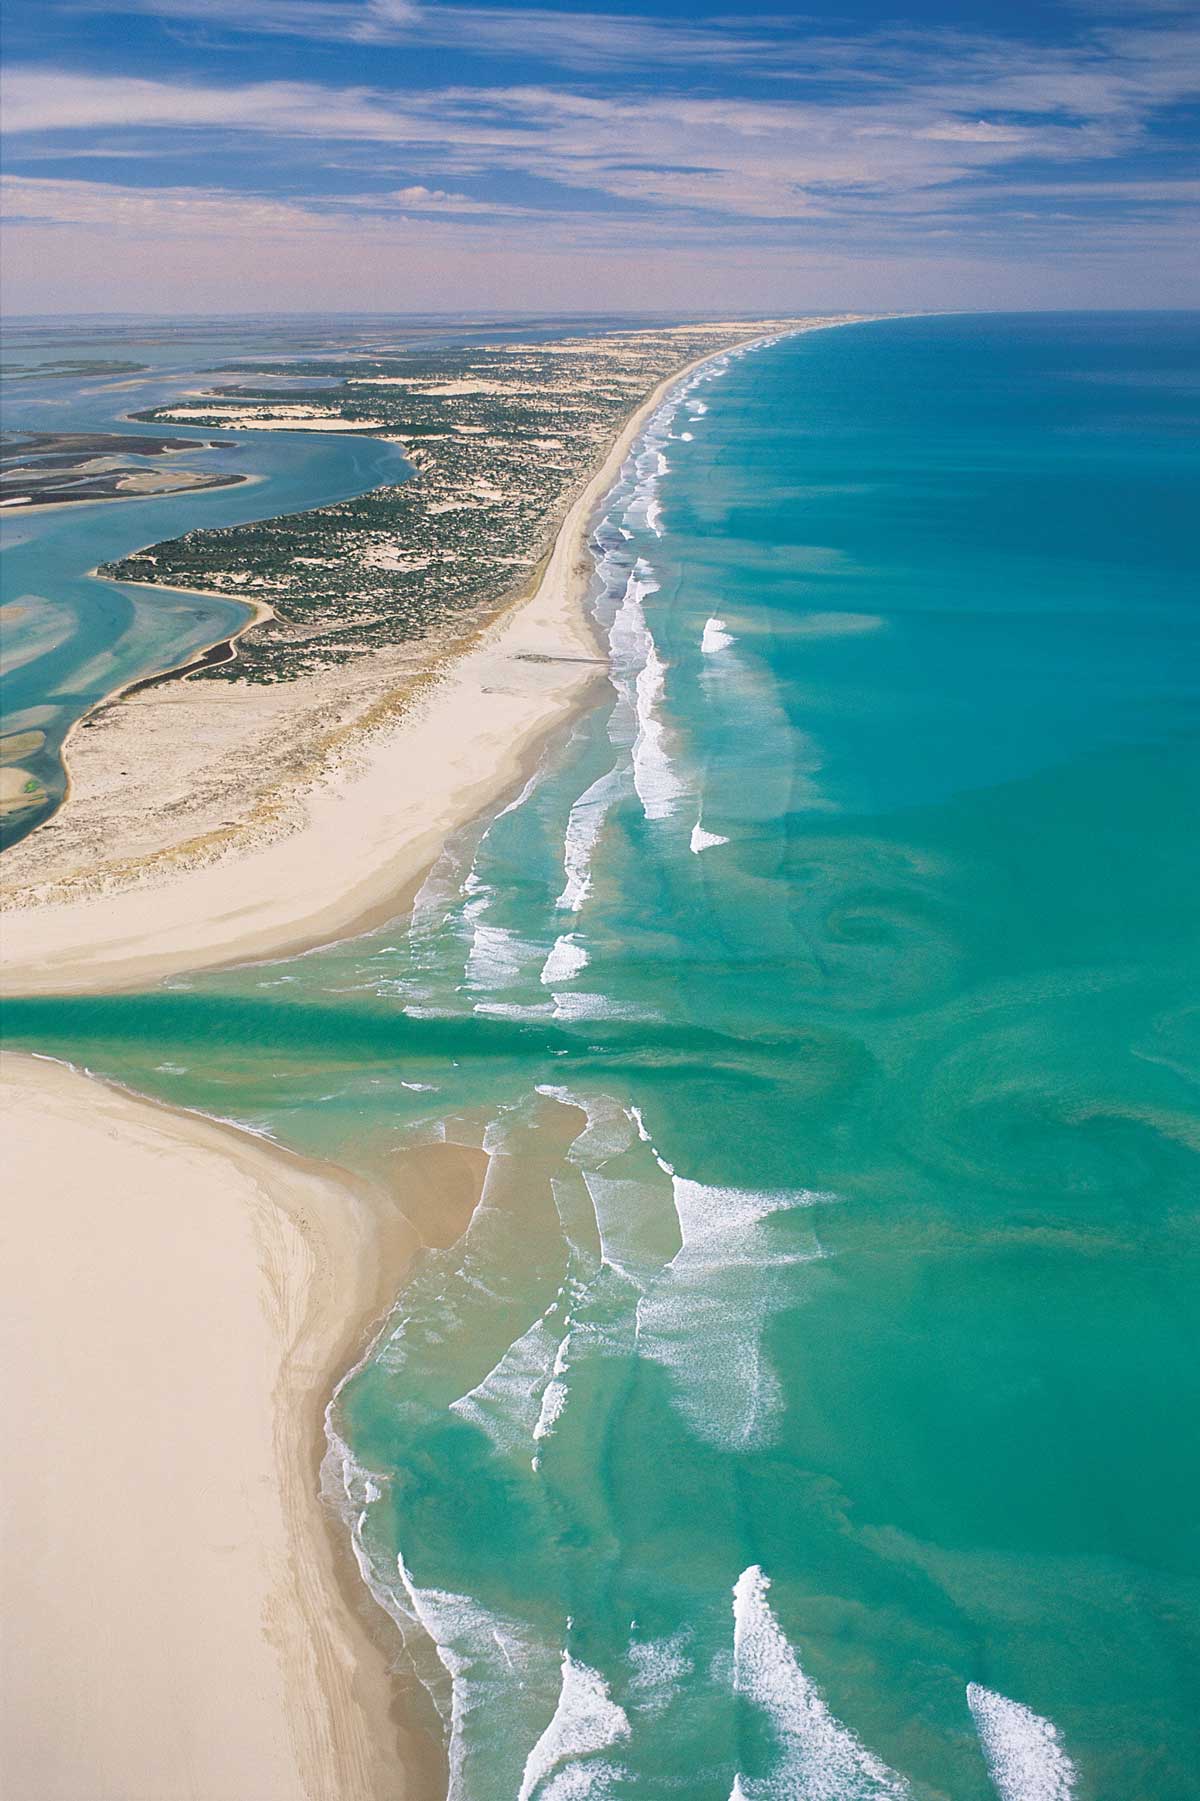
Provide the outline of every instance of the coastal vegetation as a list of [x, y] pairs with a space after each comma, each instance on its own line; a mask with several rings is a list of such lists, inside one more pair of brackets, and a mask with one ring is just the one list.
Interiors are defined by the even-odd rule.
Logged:
[[747, 337], [755, 327], [706, 325], [509, 344], [255, 365], [242, 381], [135, 415], [143, 424], [200, 426], [228, 431], [286, 430], [362, 432], [395, 441], [409, 467], [407, 476], [335, 505], [222, 529], [197, 529], [101, 567], [113, 579], [212, 591], [266, 604], [274, 614], [241, 637], [237, 656], [196, 671], [189, 679], [270, 683], [325, 673], [374, 651], [440, 635], [459, 635], [528, 585], [567, 507], [639, 400], [684, 363]]
[[52, 358], [37, 363], [15, 362], [0, 362], [0, 378], [7, 381], [56, 379], [71, 380], [121, 376], [143, 373], [146, 367], [144, 363], [119, 359], [91, 358]]

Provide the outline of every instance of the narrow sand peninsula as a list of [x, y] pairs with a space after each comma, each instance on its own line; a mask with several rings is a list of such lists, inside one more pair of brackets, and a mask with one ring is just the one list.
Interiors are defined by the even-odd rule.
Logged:
[[3, 1273], [6, 1474], [2, 1521], [3, 1628], [0, 1769], [8, 1801], [217, 1801], [413, 1801], [437, 1790], [425, 1750], [390, 1717], [397, 1700], [384, 1657], [362, 1622], [374, 1611], [354, 1572], [340, 1570], [336, 1531], [317, 1498], [324, 1403], [411, 1255], [412, 1230], [383, 1203], [242, 1132], [142, 1101], [46, 1060], [8, 1056], [0, 1089], [6, 1147]]
[[[715, 352], [672, 373], [632, 415], [606, 458], [570, 506], [534, 591], [484, 629], [469, 648], [408, 689], [399, 720], [357, 737], [350, 752], [294, 800], [288, 828], [230, 853], [219, 848], [209, 860], [148, 868], [134, 884], [59, 898], [32, 885], [3, 913], [4, 991], [29, 995], [135, 988], [178, 973], [294, 952], [357, 930], [399, 911], [405, 893], [438, 855], [449, 832], [512, 789], [550, 735], [573, 715], [604, 669], [583, 603], [593, 572], [586, 539], [595, 509], [614, 481], [633, 442], [667, 391]], [[165, 704], [181, 708], [257, 705], [278, 711], [277, 733], [304, 732], [308, 721], [286, 689], [265, 690], [262, 698], [195, 696], [184, 682]], [[173, 736], [169, 761], [187, 769], [192, 735], [185, 728]], [[18, 871], [26, 847], [18, 846], [4, 861]], [[790, 329], [818, 329], [831, 322], [813, 321]]]

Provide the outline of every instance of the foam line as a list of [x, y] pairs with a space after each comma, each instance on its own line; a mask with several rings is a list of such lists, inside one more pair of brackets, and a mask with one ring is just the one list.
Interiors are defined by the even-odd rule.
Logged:
[[647, 623], [642, 601], [659, 589], [649, 565], [640, 557], [630, 574], [609, 634], [613, 682], [620, 698], [609, 729], [615, 743], [623, 740], [627, 707], [632, 715], [632, 757], [634, 785], [647, 820], [669, 817], [683, 788], [668, 753], [665, 729], [659, 717], [659, 706], [664, 696], [666, 668]]
[[579, 913], [590, 892], [592, 858], [609, 811], [620, 792], [625, 778], [620, 768], [613, 768], [590, 785], [571, 807], [565, 834], [563, 858], [565, 882], [555, 904], [558, 909]]
[[578, 1760], [612, 1748], [630, 1737], [629, 1721], [623, 1710], [613, 1702], [603, 1679], [596, 1671], [563, 1653], [560, 1698], [552, 1719], [531, 1750], [525, 1766], [517, 1801], [579, 1801], [602, 1792], [599, 1786], [620, 1778], [611, 1763], [581, 1765]]
[[1061, 1744], [1060, 1736], [1054, 1724], [1022, 1704], [972, 1682], [965, 1691], [993, 1786], [1001, 1801], [1071, 1801], [1078, 1772]]
[[449, 1412], [482, 1430], [500, 1454], [524, 1453], [539, 1435], [538, 1427], [546, 1410], [545, 1391], [558, 1367], [559, 1335], [548, 1323], [548, 1315], [557, 1310], [557, 1301], [533, 1325], [510, 1345], [498, 1361], [474, 1388], [449, 1404]]
[[634, 1124], [639, 1137], [649, 1148], [660, 1169], [666, 1174], [673, 1177], [676, 1173], [674, 1167], [661, 1156], [646, 1125], [640, 1108], [632, 1104], [628, 1109], [628, 1113]]
[[770, 1582], [758, 1565], [744, 1569], [733, 1589], [735, 1691], [769, 1717], [777, 1744], [775, 1766], [767, 1776], [751, 1777], [739, 1771], [730, 1801], [845, 1801], [905, 1801], [910, 1794], [908, 1784], [864, 1747], [855, 1734], [833, 1716], [816, 1685], [807, 1677], [766, 1600]]
[[710, 656], [730, 647], [735, 641], [733, 636], [728, 631], [723, 620], [711, 616], [704, 626], [700, 647], [703, 654]]
[[637, 733], [633, 749], [634, 784], [646, 818], [650, 821], [669, 817], [683, 789], [668, 754], [665, 728], [659, 716], [659, 708], [665, 694], [666, 667], [647, 628], [645, 660], [634, 684]]
[[699, 854], [706, 849], [730, 842], [728, 836], [712, 833], [704, 829], [699, 819], [692, 831], [690, 839], [690, 849], [693, 854]]

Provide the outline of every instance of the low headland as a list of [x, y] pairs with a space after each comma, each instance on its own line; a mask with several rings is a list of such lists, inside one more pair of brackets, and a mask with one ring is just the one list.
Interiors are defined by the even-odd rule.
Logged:
[[[451, 830], [517, 785], [551, 733], [566, 723], [604, 672], [583, 603], [593, 575], [586, 543], [593, 514], [646, 420], [674, 380], [713, 355], [764, 336], [849, 322], [811, 319], [627, 333], [548, 346], [507, 346], [489, 359], [486, 379], [420, 377], [420, 405], [442, 405], [444, 469], [426, 443], [413, 480], [331, 508], [223, 530], [194, 532], [108, 567], [114, 577], [241, 596], [261, 610], [240, 636], [235, 657], [195, 670], [184, 679], [139, 686], [94, 710], [67, 737], [68, 793], [61, 809], [4, 857], [4, 991], [29, 994], [134, 988], [173, 974], [296, 951], [394, 915]], [[416, 376], [347, 376], [347, 424], [375, 421], [384, 380], [407, 412]], [[507, 380], [518, 417], [458, 418], [459, 408], [494, 407]], [[234, 404], [187, 405], [206, 426], [247, 410], [241, 389]], [[551, 454], [551, 421], [565, 411], [589, 424], [578, 439], [560, 435]], [[540, 398], [525, 365], [534, 357], [557, 371]], [[282, 429], [297, 424], [276, 391], [255, 412], [283, 408]], [[526, 477], [541, 499], [527, 514], [517, 502]], [[333, 417], [337, 396], [321, 388], [322, 404]]]

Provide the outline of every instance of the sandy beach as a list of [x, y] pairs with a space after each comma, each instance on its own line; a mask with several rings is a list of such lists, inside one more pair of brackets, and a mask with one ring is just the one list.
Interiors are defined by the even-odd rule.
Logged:
[[[347, 1532], [318, 1501], [325, 1403], [394, 1296], [416, 1245], [448, 1242], [464, 1227], [483, 1175], [460, 1151], [425, 1146], [396, 1171], [395, 1197], [226, 1125], [156, 1105], [44, 1060], [11, 1056], [3, 1079], [10, 1193], [51, 1201], [7, 1210], [8, 1366], [22, 1375], [9, 1400], [8, 1442], [22, 1445], [22, 1476], [5, 1505], [5, 1709], [0, 1756], [15, 1801], [183, 1800], [428, 1801], [445, 1791], [441, 1749], [420, 1727], [421, 1707], [388, 1665], [397, 1647], [352, 1563]], [[54, 821], [4, 858], [12, 892], [1, 920], [6, 991], [34, 995], [138, 988], [170, 975], [294, 952], [395, 916], [452, 831], [514, 790], [607, 674], [583, 604], [593, 575], [586, 537], [594, 514], [651, 411], [698, 358], [663, 382], [637, 409], [566, 513], [548, 557], [527, 591], [459, 652], [415, 671], [362, 730], [361, 707], [342, 753], [289, 797], [283, 827], [238, 835], [229, 779], [216, 783], [211, 854], [167, 855], [130, 819], [124, 880], [36, 877], [54, 855]], [[245, 755], [245, 730], [300, 738], [379, 683], [376, 669], [312, 698], [299, 683], [264, 689], [152, 682], [74, 733], [93, 793], [140, 759], [183, 792], [203, 785], [214, 753], [206, 731], [220, 721], [224, 757]]]
[[327, 1396], [396, 1287], [417, 1235], [390, 1203], [245, 1133], [143, 1101], [48, 1060], [7, 1055], [0, 1084], [6, 1146], [3, 1274], [6, 1444], [17, 1448], [5, 1487], [2, 1556], [5, 1603], [0, 1766], [10, 1801], [105, 1801], [243, 1798], [259, 1801], [413, 1801], [438, 1791], [437, 1753], [398, 1725], [388, 1662], [368, 1628], [380, 1626], [334, 1520], [317, 1499]]
[[[376, 706], [374, 727], [362, 729], [309, 780], [267, 798], [260, 813], [268, 824], [232, 839], [230, 780], [217, 784], [211, 828], [163, 851], [139, 839], [136, 817], [129, 820], [128, 865], [98, 879], [93, 869], [55, 866], [56, 820], [5, 857], [3, 990], [30, 995], [134, 988], [182, 972], [296, 952], [394, 915], [454, 828], [495, 802], [520, 781], [550, 737], [570, 720], [604, 672], [582, 603], [593, 573], [586, 545], [591, 519], [647, 418], [672, 386], [708, 356], [686, 363], [641, 403], [568, 510], [537, 583], [457, 653], [434, 664]], [[72, 807], [85, 813], [90, 791], [112, 811], [114, 791], [137, 760], [177, 785], [181, 804], [212, 773], [206, 731], [232, 711], [238, 723], [272, 737], [313, 735], [334, 702], [349, 714], [354, 704], [353, 673], [339, 690], [305, 694], [303, 684], [216, 695], [181, 683], [131, 697], [95, 722], [97, 734], [116, 733], [112, 746], [94, 755], [86, 785], [72, 764]]]

